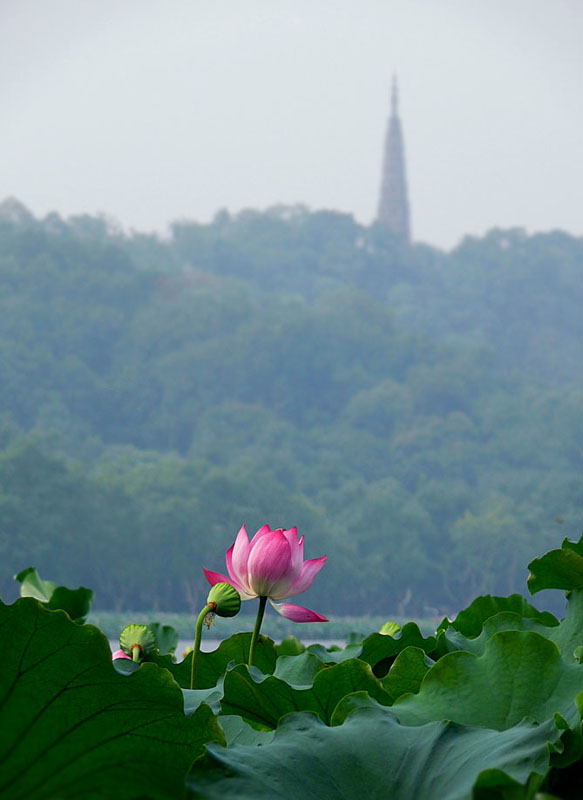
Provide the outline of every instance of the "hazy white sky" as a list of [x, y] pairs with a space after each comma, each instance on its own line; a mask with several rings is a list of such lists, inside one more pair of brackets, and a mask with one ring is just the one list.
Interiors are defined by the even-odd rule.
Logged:
[[218, 209], [264, 208], [280, 202], [346, 211], [368, 224], [376, 213], [391, 74], [398, 72], [414, 239], [449, 248], [467, 233], [479, 234], [494, 226], [525, 226], [529, 231], [560, 228], [583, 236], [583, 0], [0, 0], [0, 198], [13, 194], [38, 215], [106, 212], [128, 228], [165, 231], [167, 222], [184, 217], [207, 222]]

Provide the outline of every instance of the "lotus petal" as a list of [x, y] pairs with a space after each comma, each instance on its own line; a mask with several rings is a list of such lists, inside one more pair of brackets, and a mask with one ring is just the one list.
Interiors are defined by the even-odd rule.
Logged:
[[276, 611], [283, 616], [295, 622], [326, 622], [329, 620], [322, 615], [314, 611], [297, 605], [286, 603], [276, 603], [270, 600], [271, 604]]
[[307, 560], [302, 564], [300, 573], [291, 586], [286, 597], [293, 597], [304, 592], [310, 588], [316, 576], [323, 566], [328, 556], [324, 556], [319, 558]]

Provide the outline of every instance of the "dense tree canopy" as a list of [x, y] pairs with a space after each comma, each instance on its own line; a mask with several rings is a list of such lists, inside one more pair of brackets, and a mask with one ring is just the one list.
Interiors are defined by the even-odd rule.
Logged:
[[285, 207], [216, 216], [213, 223], [175, 222], [169, 238], [125, 233], [101, 218], [48, 216], [39, 221], [14, 202], [0, 208], [0, 594], [11, 597], [10, 575], [31, 563], [61, 583], [82, 581], [96, 590], [98, 607], [179, 609], [199, 606], [206, 583], [200, 566], [223, 570], [223, 554], [241, 525], [299, 526], [306, 535], [307, 557], [329, 554], [326, 575], [313, 590], [313, 603], [328, 613], [428, 613], [428, 609], [453, 610], [481, 591], [509, 593], [523, 586], [523, 564], [566, 534], [578, 539], [583, 495], [583, 359], [583, 241], [558, 232], [528, 236], [521, 230], [494, 230], [481, 239], [468, 238], [449, 254], [421, 245], [405, 247], [379, 226], [362, 227], [346, 214]]

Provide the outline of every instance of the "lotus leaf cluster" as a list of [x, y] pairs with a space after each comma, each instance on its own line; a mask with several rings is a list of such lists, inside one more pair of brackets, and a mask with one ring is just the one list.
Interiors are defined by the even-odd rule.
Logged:
[[[560, 589], [568, 594], [563, 619], [539, 610], [520, 595], [479, 597], [453, 619], [444, 619], [434, 631], [421, 630], [417, 623], [389, 624], [340, 648], [303, 644], [293, 637], [277, 644], [265, 636], [257, 637], [253, 665], [248, 665], [253, 633], [244, 631], [224, 640], [213, 652], [198, 652], [196, 689], [191, 689], [193, 652], [180, 661], [166, 645], [175, 635], [155, 624], [124, 632], [125, 657], [113, 661], [107, 638], [97, 627], [83, 623], [73, 590], [62, 593], [68, 608], [58, 608], [54, 585], [41, 581], [27, 570], [24, 595], [12, 605], [0, 604], [0, 634], [3, 646], [0, 697], [0, 797], [7, 800], [68, 800], [109, 797], [208, 800], [338, 800], [428, 800], [569, 800], [583, 796], [583, 539], [569, 542], [530, 563], [529, 590]], [[288, 597], [317, 570], [294, 561], [301, 541], [289, 531], [269, 531], [278, 550], [290, 539], [288, 566], [279, 573], [258, 570], [265, 558], [252, 556], [255, 545], [240, 534], [228, 558], [226, 583], [244, 596]], [[236, 607], [237, 597], [226, 592], [228, 614]], [[141, 643], [140, 660], [130, 660]]]

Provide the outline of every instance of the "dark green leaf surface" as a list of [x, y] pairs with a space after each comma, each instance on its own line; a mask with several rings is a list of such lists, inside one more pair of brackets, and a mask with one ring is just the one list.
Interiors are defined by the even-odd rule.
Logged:
[[320, 644], [313, 644], [308, 647], [308, 651], [313, 654], [324, 664], [338, 664], [351, 659], [359, 657], [362, 650], [362, 643], [348, 644], [345, 648], [329, 649]]
[[562, 658], [556, 645], [536, 632], [508, 630], [496, 633], [486, 644], [483, 655], [479, 656], [461, 651], [445, 655], [427, 672], [417, 695], [406, 695], [397, 700], [391, 709], [403, 724], [420, 725], [432, 720], [449, 719], [466, 725], [481, 726], [499, 730], [510, 728], [526, 716], [541, 723], [559, 712], [571, 722], [578, 718], [574, 700], [583, 689], [583, 669], [575, 663], [567, 664]]
[[220, 702], [223, 696], [223, 678], [220, 678], [216, 686], [212, 688], [191, 690], [183, 688], [181, 689], [184, 699], [184, 711], [186, 715], [191, 716], [204, 703], [210, 707], [214, 714], [220, 714]]
[[535, 632], [553, 642], [558, 646], [564, 660], [570, 664], [578, 660], [575, 654], [576, 649], [583, 643], [583, 591], [574, 590], [568, 594], [566, 614], [560, 623], [552, 626], [541, 624], [540, 620], [521, 616], [511, 612], [501, 612], [486, 620], [480, 635], [474, 638], [467, 638], [452, 627], [441, 632], [439, 639], [439, 650], [441, 654], [458, 650], [468, 651], [478, 655], [482, 654], [489, 639], [499, 631], [508, 630], [522, 630]]
[[427, 672], [434, 663], [421, 648], [408, 647], [397, 656], [389, 672], [381, 682], [393, 701], [406, 693], [417, 693]]
[[282, 642], [276, 646], [276, 652], [278, 656], [283, 655], [298, 655], [306, 650], [306, 648], [304, 644], [296, 638], [292, 636], [287, 636]]
[[273, 739], [274, 735], [274, 731], [270, 730], [260, 730], [250, 725], [239, 716], [233, 715], [221, 715], [219, 722], [223, 729], [228, 748], [235, 744], [251, 746], [265, 745], [270, 743]]
[[[203, 689], [215, 687], [218, 681], [224, 674], [229, 663], [246, 664], [248, 660], [251, 637], [251, 633], [238, 633], [221, 642], [217, 649], [210, 652], [200, 651], [199, 658], [197, 684], [197, 688]], [[176, 663], [171, 656], [152, 656], [148, 659], [169, 670], [179, 685], [184, 688], [190, 689], [192, 655], [191, 651], [182, 662]], [[261, 636], [257, 643], [254, 656], [255, 666], [262, 672], [266, 674], [272, 674], [275, 668], [277, 656], [273, 641], [267, 637]]]
[[73, 621], [83, 623], [89, 613], [93, 597], [93, 591], [83, 587], [73, 590], [63, 586], [58, 586], [52, 581], [42, 580], [34, 567], [30, 567], [15, 575], [15, 579], [21, 583], [20, 593], [22, 597], [30, 597], [38, 600], [52, 610], [60, 609], [66, 611]]
[[567, 539], [563, 541], [561, 548], [550, 551], [541, 557], [533, 560], [528, 566], [530, 573], [527, 580], [529, 591], [533, 594], [544, 589], [562, 589], [567, 591], [583, 589], [583, 537], [577, 542], [572, 542]]
[[359, 660], [354, 659], [317, 672], [310, 688], [296, 688], [273, 676], [265, 676], [243, 665], [237, 666], [227, 673], [224, 684], [224, 697], [221, 705], [223, 714], [238, 714], [244, 718], [272, 728], [276, 728], [281, 716], [296, 711], [312, 711], [328, 724], [338, 702], [346, 695], [359, 690], [367, 691], [371, 696], [388, 705], [392, 700], [372, 672], [370, 666]]
[[48, 610], [63, 610], [67, 612], [73, 621], [80, 623], [84, 623], [89, 613], [93, 597], [93, 591], [83, 587], [73, 590], [58, 585], [55, 589], [47, 605]]
[[544, 625], [552, 626], [558, 624], [558, 620], [550, 613], [540, 611], [530, 604], [525, 598], [518, 594], [513, 594], [507, 597], [502, 597], [487, 595], [478, 597], [465, 609], [459, 612], [453, 621], [446, 619], [441, 623], [438, 630], [442, 629], [453, 628], [465, 637], [472, 638], [477, 637], [481, 632], [486, 621], [492, 617], [502, 612], [511, 612], [523, 618], [534, 619]]
[[558, 627], [550, 629], [545, 635], [557, 644], [565, 660], [569, 663], [577, 659], [575, 655], [575, 649], [583, 644], [583, 591], [575, 590], [569, 593], [567, 597], [567, 606], [565, 618], [563, 619]]
[[[538, 726], [528, 721], [502, 732], [461, 726], [445, 722], [435, 722], [419, 727], [401, 726], [390, 712], [377, 709], [357, 709], [342, 726], [327, 728], [315, 715], [293, 714], [283, 719], [272, 742], [265, 747], [233, 746], [227, 750], [210, 744], [207, 756], [197, 762], [188, 779], [192, 798], [199, 800], [361, 800], [426, 800], [471, 800], [474, 786], [487, 786], [492, 790], [514, 789], [512, 797], [526, 800], [527, 795], [519, 787], [526, 784], [532, 774], [545, 775], [548, 763], [547, 741], [558, 739], [558, 731], [552, 723]], [[488, 796], [502, 799], [502, 793]]]
[[378, 633], [371, 634], [363, 641], [362, 650], [358, 657], [372, 666], [377, 676], [382, 677], [387, 673], [394, 658], [408, 646], [418, 647], [428, 654], [436, 649], [436, 638], [432, 636], [424, 637], [417, 624], [410, 622], [403, 626], [401, 630], [394, 636], [389, 636]]
[[512, 612], [500, 612], [484, 622], [483, 627], [478, 637], [468, 638], [453, 628], [448, 628], [440, 634], [440, 651], [443, 655], [447, 652], [464, 651], [480, 655], [484, 652], [487, 643], [497, 632], [509, 630], [533, 631], [546, 638], [552, 639], [553, 635], [559, 630], [558, 626], [551, 628], [531, 618], [526, 618]]
[[134, 674], [126, 678], [113, 669], [108, 641], [95, 627], [75, 625], [63, 611], [47, 611], [35, 599], [23, 598], [10, 607], [0, 603], [0, 640], [3, 645], [0, 690], [0, 795], [4, 800], [95, 800], [107, 797], [140, 798], [175, 798], [181, 795], [184, 775], [207, 741], [222, 741], [222, 732], [208, 707], [204, 706], [191, 719], [184, 716], [182, 693], [169, 673], [152, 664], [145, 664]]
[[166, 625], [156, 622], [152, 622], [147, 625], [155, 636], [156, 642], [156, 647], [160, 655], [170, 654], [174, 654], [179, 642], [179, 635], [175, 628], [170, 625]]
[[293, 686], [311, 686], [316, 675], [320, 670], [326, 667], [313, 653], [307, 651], [299, 655], [293, 656], [279, 656], [277, 660], [274, 676], [284, 681]]

